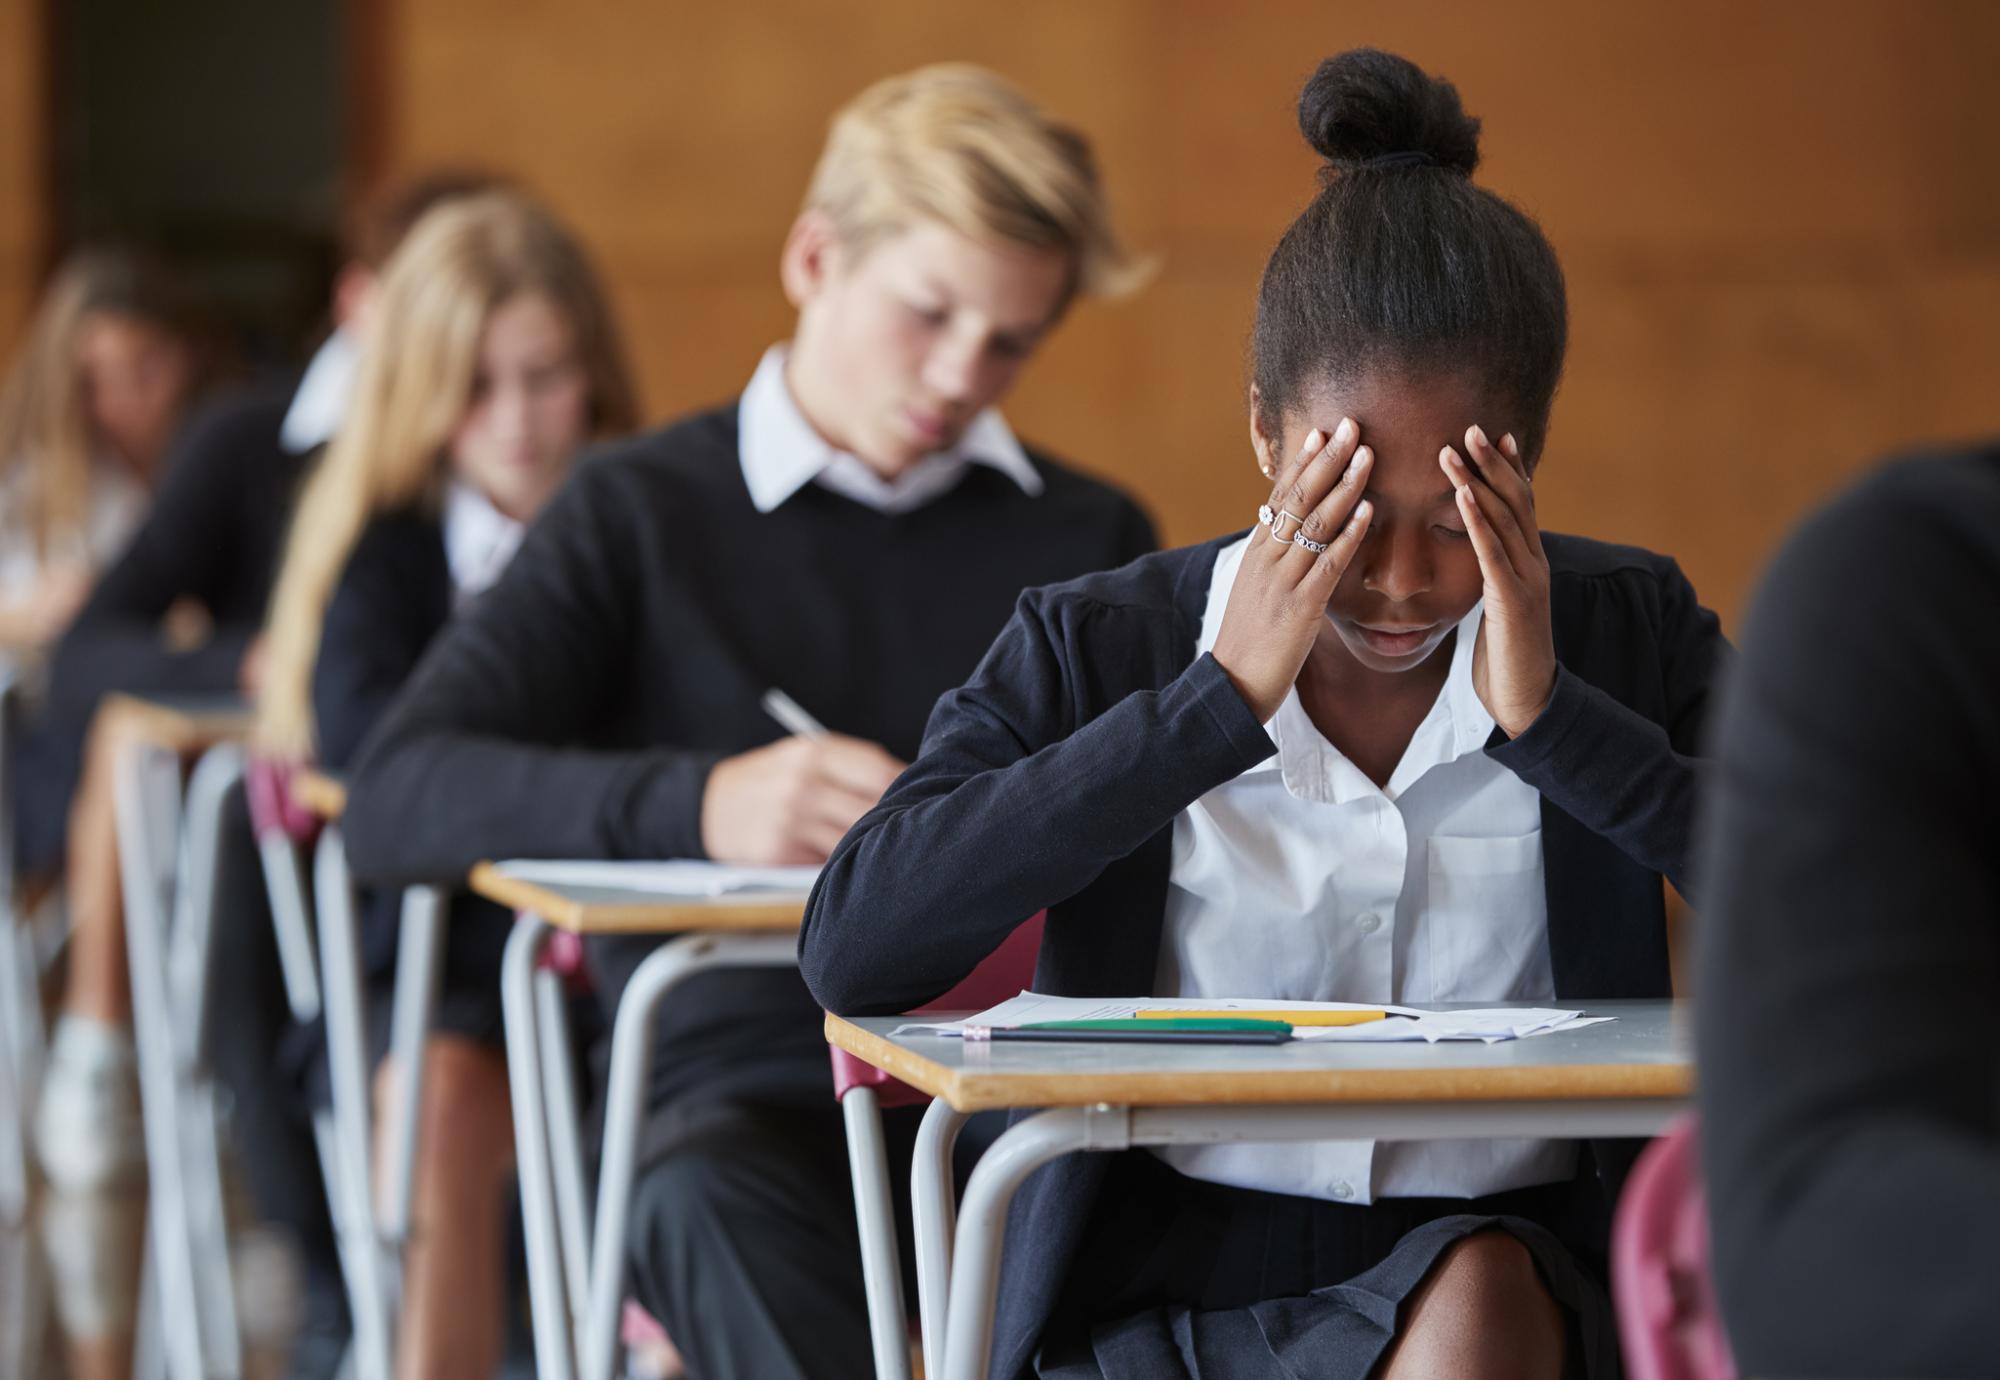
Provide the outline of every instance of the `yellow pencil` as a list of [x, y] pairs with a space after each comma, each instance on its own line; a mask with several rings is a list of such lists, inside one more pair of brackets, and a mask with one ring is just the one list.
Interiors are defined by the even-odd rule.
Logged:
[[1296, 1026], [1313, 1026], [1328, 1027], [1356, 1025], [1386, 1019], [1389, 1013], [1379, 1010], [1271, 1010], [1267, 1011], [1239, 1010], [1192, 1011], [1174, 1010], [1141, 1010], [1134, 1013], [1138, 1018], [1147, 1019], [1191, 1018], [1200, 1019], [1229, 1018], [1286, 1022]]

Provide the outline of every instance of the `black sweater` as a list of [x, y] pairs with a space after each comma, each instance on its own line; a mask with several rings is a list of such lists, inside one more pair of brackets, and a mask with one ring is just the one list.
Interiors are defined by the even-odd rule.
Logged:
[[[436, 516], [414, 510], [380, 515], [364, 529], [327, 606], [311, 685], [321, 764], [336, 773], [348, 771], [365, 736], [384, 713], [453, 612], [454, 593], [441, 524]], [[496, 906], [465, 894], [451, 897], [448, 973], [496, 975], [505, 938], [505, 914]], [[363, 919], [364, 958], [371, 978], [392, 977], [400, 919], [400, 893], [378, 889], [365, 896]], [[496, 1005], [495, 991], [483, 994]]]
[[[63, 703], [94, 702], [105, 692], [130, 689], [169, 694], [200, 694], [233, 690], [243, 655], [263, 621], [294, 498], [311, 456], [285, 451], [278, 436], [291, 396], [289, 389], [251, 392], [214, 404], [188, 425], [177, 442], [149, 516], [119, 560], [104, 574], [57, 650], [53, 668], [53, 697]], [[193, 649], [172, 650], [162, 641], [160, 621], [172, 604], [187, 598], [202, 605], [214, 623], [210, 637]]]
[[[701, 857], [700, 800], [714, 762], [782, 737], [758, 704], [764, 690], [779, 686], [828, 727], [912, 756], [935, 698], [970, 674], [1023, 587], [1121, 563], [1152, 546], [1151, 526], [1130, 499], [1039, 454], [1031, 456], [1047, 487], [1033, 498], [996, 470], [974, 465], [955, 489], [916, 511], [887, 516], [811, 484], [765, 515], [753, 507], [740, 470], [733, 403], [585, 459], [533, 527], [498, 585], [446, 629], [362, 752], [352, 783], [348, 846], [358, 875], [380, 882], [455, 880], [479, 859]], [[795, 973], [763, 971], [709, 974], [678, 995], [663, 1018], [673, 1058], [691, 1085], [713, 1065], [756, 1061], [760, 1044], [827, 1070], [814, 1007]], [[590, 946], [601, 990], [612, 1000], [652, 941], [627, 939]], [[767, 1027], [769, 1040], [745, 1040], [750, 1024]]]
[[[919, 760], [840, 844], [813, 892], [800, 949], [810, 989], [829, 1010], [855, 1014], [898, 1012], [930, 1001], [961, 979], [1027, 915], [1049, 908], [1035, 988], [1062, 995], [1132, 996], [1150, 992], [1155, 975], [1176, 816], [1194, 800], [1273, 754], [1273, 743], [1211, 654], [1194, 655], [1216, 555], [1228, 538], [1028, 594], [971, 681], [937, 706]], [[1665, 996], [1670, 991], [1661, 876], [1683, 885], [1697, 775], [1696, 743], [1725, 641], [1672, 561], [1641, 551], [1548, 534], [1558, 681], [1552, 704], [1526, 733], [1509, 742], [1498, 731], [1486, 750], [1541, 793], [1550, 950], [1557, 995], [1565, 1000]], [[1027, 1366], [1107, 1167], [1105, 1156], [1071, 1156], [1038, 1173], [1016, 1198], [1009, 1222], [993, 1373], [1011, 1378]], [[1631, 1148], [1601, 1144], [1595, 1160], [1610, 1202]]]
[[2000, 448], [1895, 465], [1871, 477], [1806, 524], [1775, 559], [1747, 622], [1746, 653], [1721, 717], [1716, 805], [1706, 828], [1699, 1020], [1703, 1149], [1713, 1223], [1714, 1267], [1725, 1319], [1745, 1374], [2000, 1375], [2000, 1040], [1991, 1024], [2000, 998], [2000, 482]]

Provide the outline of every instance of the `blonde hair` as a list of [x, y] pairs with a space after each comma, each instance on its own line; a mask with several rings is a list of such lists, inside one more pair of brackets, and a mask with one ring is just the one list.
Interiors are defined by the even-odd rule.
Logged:
[[386, 265], [370, 315], [349, 413], [302, 490], [271, 605], [255, 736], [259, 750], [289, 760], [305, 760], [316, 746], [310, 687], [327, 604], [369, 519], [386, 511], [437, 505], [442, 492], [446, 443], [471, 402], [484, 326], [497, 307], [523, 293], [543, 293], [568, 321], [588, 383], [590, 434], [596, 438], [629, 430], [637, 423], [634, 390], [606, 297], [580, 245], [546, 210], [515, 192], [490, 192], [451, 201], [424, 215]]
[[138, 320], [176, 339], [189, 354], [188, 397], [202, 386], [211, 360], [199, 315], [192, 302], [159, 264], [136, 251], [105, 247], [79, 251], [66, 260], [50, 282], [19, 357], [0, 389], [0, 477], [22, 472], [22, 514], [4, 514], [10, 540], [24, 533], [34, 542], [38, 558], [48, 559], [56, 542], [88, 525], [93, 447], [88, 405], [78, 353], [85, 325], [96, 315], [118, 315]]
[[858, 253], [916, 218], [932, 219], [969, 236], [1063, 250], [1072, 257], [1072, 290], [1113, 297], [1133, 291], [1152, 274], [1154, 263], [1136, 258], [1117, 239], [1089, 141], [1079, 132], [1050, 118], [1025, 93], [993, 72], [970, 64], [937, 64], [883, 80], [869, 87], [836, 114], [804, 204], [829, 216], [842, 242]]

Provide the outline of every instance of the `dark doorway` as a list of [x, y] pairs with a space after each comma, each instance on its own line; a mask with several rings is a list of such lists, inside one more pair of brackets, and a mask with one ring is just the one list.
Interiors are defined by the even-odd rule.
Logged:
[[251, 362], [277, 364], [295, 361], [321, 326], [342, 190], [346, 30], [337, 0], [199, 0], [164, 5], [151, 0], [60, 0], [49, 5], [53, 74], [51, 226], [57, 252], [87, 238], [130, 236], [157, 245], [188, 271], [230, 324]]

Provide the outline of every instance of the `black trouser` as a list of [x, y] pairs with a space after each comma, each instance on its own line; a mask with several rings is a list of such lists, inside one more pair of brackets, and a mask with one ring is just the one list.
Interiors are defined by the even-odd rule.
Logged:
[[[874, 1373], [842, 1113], [832, 1096], [830, 1082], [822, 1097], [808, 1102], [794, 1096], [759, 1101], [743, 1096], [682, 1113], [672, 1136], [638, 1174], [632, 1208], [630, 1246], [636, 1296], [662, 1323], [686, 1360], [692, 1380], [846, 1380]], [[907, 1297], [911, 1267], [908, 1173], [919, 1112], [903, 1108], [883, 1114]]]

